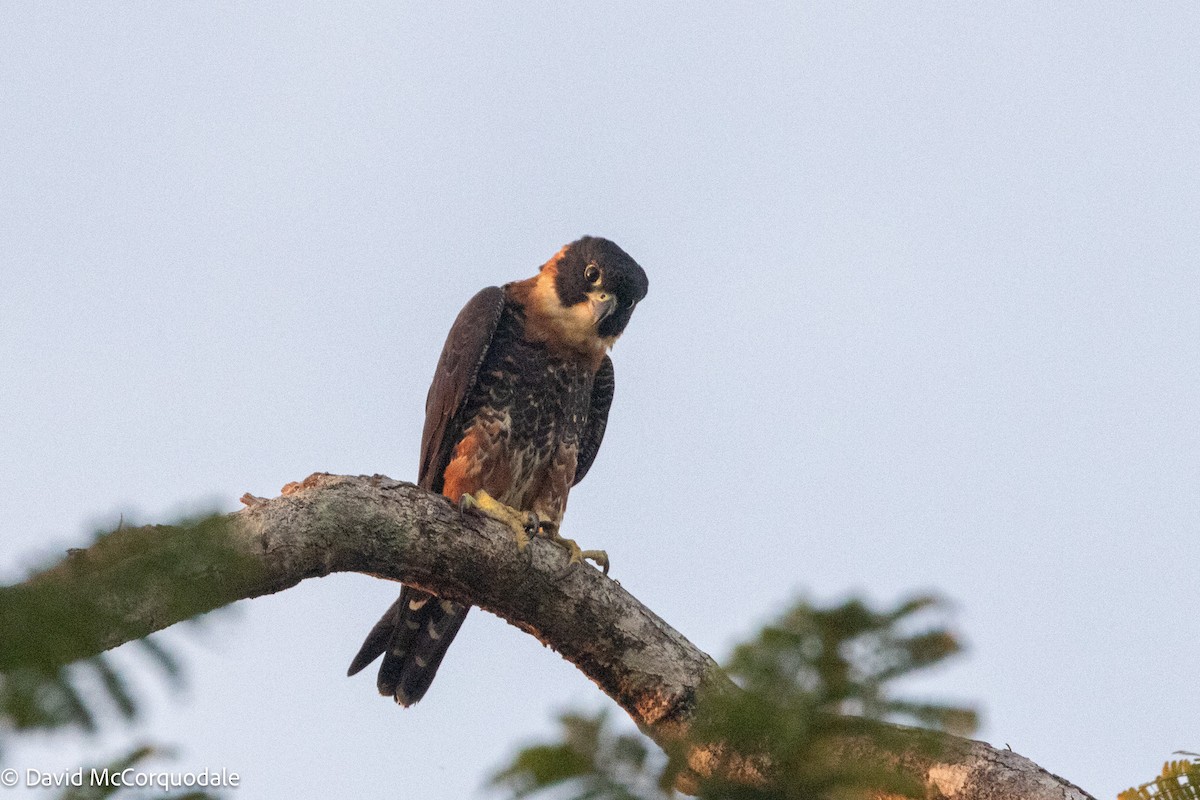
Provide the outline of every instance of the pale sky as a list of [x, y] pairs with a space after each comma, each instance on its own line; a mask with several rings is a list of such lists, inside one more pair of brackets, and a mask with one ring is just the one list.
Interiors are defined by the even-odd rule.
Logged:
[[[7, 580], [123, 513], [158, 522], [198, 508], [234, 509], [242, 492], [268, 496], [314, 470], [415, 479], [425, 391], [450, 321], [477, 289], [528, 276], [563, 244], [586, 233], [611, 237], [647, 269], [651, 289], [614, 353], [618, 386], [607, 437], [592, 472], [572, 494], [563, 532], [611, 554], [613, 577], [715, 658], [800, 594], [825, 603], [861, 591], [882, 605], [933, 588], [951, 599], [970, 652], [911, 691], [982, 708], [984, 740], [1013, 749], [1103, 798], [1154, 775], [1174, 750], [1200, 750], [1195, 534], [1200, 513], [1200, 58], [1200, 10], [1193, 3], [760, 3], [702, 9], [696, 4], [469, 4], [444, 13], [422, 4], [11, 3], [0, 8], [0, 413], [0, 575]], [[44, 737], [11, 749], [3, 766], [50, 769], [96, 759], [147, 737], [179, 747], [172, 769], [232, 768], [244, 776], [234, 798], [468, 798], [518, 742], [551, 733], [556, 711], [612, 705], [569, 664], [493, 616], [472, 613], [425, 700], [408, 711], [375, 694], [373, 671], [347, 680], [344, 668], [398, 587], [366, 576], [335, 576], [235, 607], [200, 629], [164, 635], [187, 656], [188, 691], [176, 698], [147, 670], [140, 685], [152, 708], [143, 726], [98, 739]]]

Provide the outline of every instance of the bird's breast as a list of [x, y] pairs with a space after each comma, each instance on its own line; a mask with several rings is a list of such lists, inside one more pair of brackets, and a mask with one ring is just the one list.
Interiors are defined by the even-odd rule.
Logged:
[[[504, 503], [529, 510], [549, 483], [570, 485], [574, 469], [574, 456], [587, 420], [593, 376], [581, 363], [556, 358], [539, 344], [512, 337], [491, 351], [481, 370], [471, 426], [485, 426], [494, 431], [495, 446], [501, 450], [506, 469], [496, 471], [504, 475], [508, 483], [500, 493], [492, 492]], [[568, 470], [572, 473], [556, 480], [549, 472]]]

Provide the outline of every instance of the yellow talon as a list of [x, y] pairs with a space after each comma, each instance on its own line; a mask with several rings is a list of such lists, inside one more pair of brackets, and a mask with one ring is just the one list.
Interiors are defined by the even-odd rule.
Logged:
[[587, 560], [595, 562], [597, 566], [601, 567], [603, 574], [607, 575], [609, 570], [609, 560], [606, 552], [602, 550], [582, 550], [575, 541], [561, 536], [558, 525], [554, 523], [544, 522], [539, 527], [539, 532], [553, 543], [567, 551], [569, 555], [568, 568]]
[[518, 552], [524, 552], [530, 541], [530, 531], [536, 531], [539, 525], [536, 515], [520, 511], [500, 502], [482, 489], [473, 494], [463, 494], [459, 501], [460, 509], [475, 508], [485, 515], [497, 520], [512, 530], [517, 546]]
[[543, 536], [557, 546], [567, 551], [569, 558], [568, 569], [587, 560], [594, 562], [607, 575], [610, 567], [607, 553], [602, 550], [582, 550], [575, 541], [561, 536], [558, 524], [550, 522], [539, 522], [537, 515], [532, 512], [524, 512], [500, 502], [482, 489], [472, 494], [462, 494], [459, 504], [460, 509], [475, 508], [485, 515], [501, 522], [512, 531], [519, 552], [525, 552], [531, 540], [531, 533]]

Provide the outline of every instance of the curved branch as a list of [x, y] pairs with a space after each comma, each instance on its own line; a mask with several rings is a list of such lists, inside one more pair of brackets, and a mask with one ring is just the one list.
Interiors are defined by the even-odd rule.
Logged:
[[[444, 498], [383, 476], [351, 477], [319, 473], [285, 487], [280, 497], [269, 500], [245, 496], [247, 508], [206, 529], [142, 528], [120, 532], [30, 580], [29, 584], [97, 582], [106, 590], [90, 593], [97, 605], [87, 610], [112, 622], [99, 641], [74, 645], [72, 657], [84, 657], [163, 628], [202, 611], [289, 588], [306, 579], [349, 570], [401, 582], [489, 610], [556, 650], [614, 699], [649, 736], [666, 749], [687, 740], [701, 687], [732, 685], [715, 662], [620, 586], [591, 567], [567, 571], [563, 551], [537, 539], [519, 555], [506, 528], [489, 518], [462, 514]], [[883, 756], [925, 781], [929, 798], [1085, 800], [1091, 796], [1011, 751], [998, 751], [983, 743], [946, 736], [937, 757], [916, 743], [907, 752]], [[690, 750], [689, 765], [702, 775], [718, 770], [756, 784], [764, 781], [769, 768], [756, 759], [727, 754], [716, 746]], [[230, 550], [241, 558], [186, 560], [157, 573], [157, 580], [126, 580], [126, 574], [143, 574], [148, 557], [183, 549], [195, 553]], [[167, 585], [184, 579], [201, 588], [199, 605], [180, 607]], [[877, 748], [872, 742], [861, 740], [846, 743], [847, 758]]]

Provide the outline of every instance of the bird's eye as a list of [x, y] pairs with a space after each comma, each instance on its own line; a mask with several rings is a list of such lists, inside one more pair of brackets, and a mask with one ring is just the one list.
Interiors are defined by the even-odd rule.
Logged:
[[601, 283], [602, 275], [601, 271], [595, 264], [590, 264], [585, 268], [584, 275], [586, 281], [593, 285], [598, 285]]

